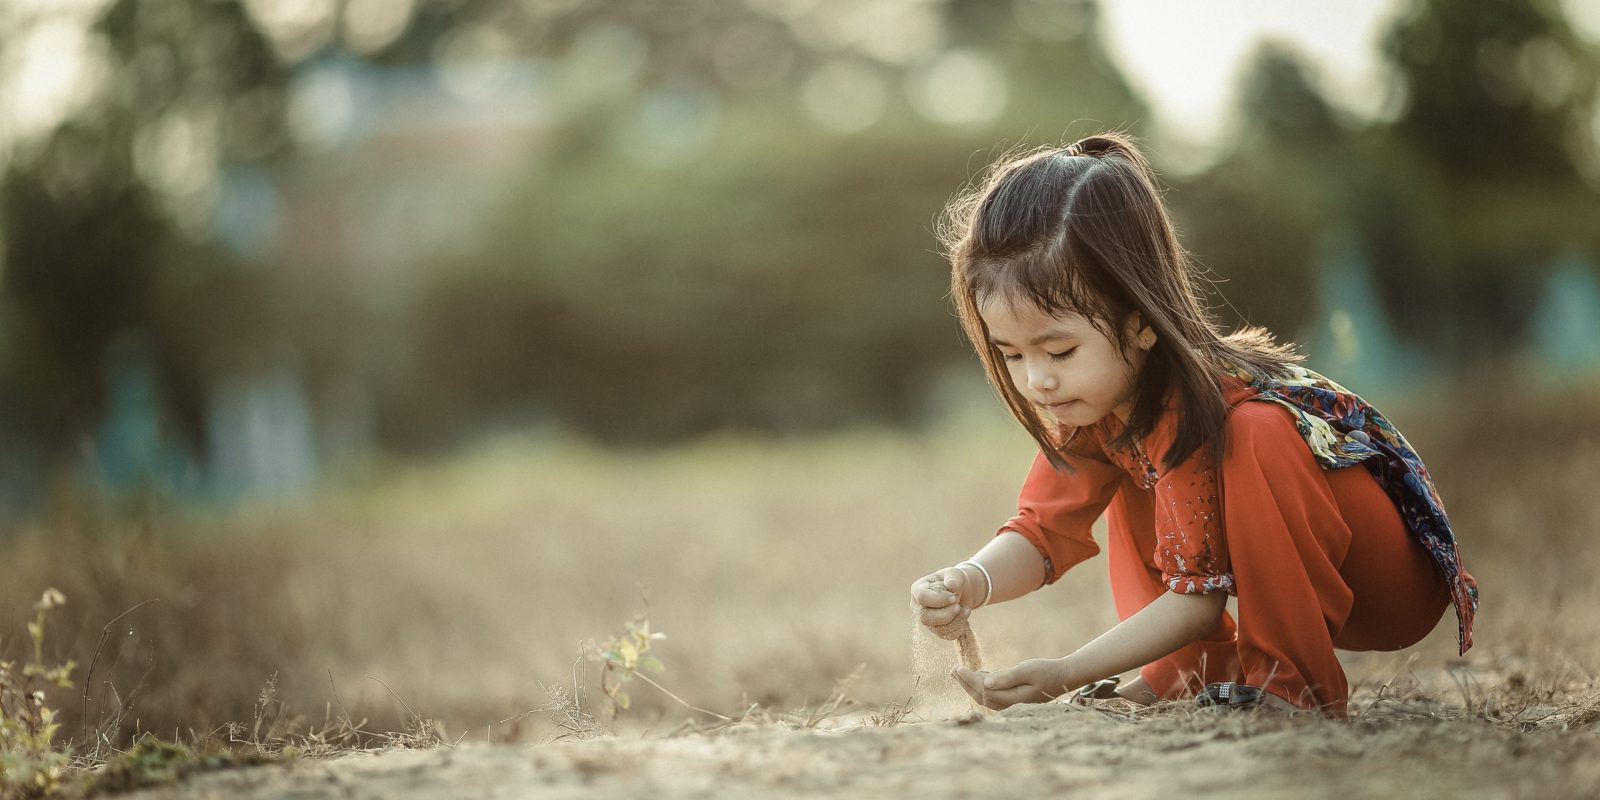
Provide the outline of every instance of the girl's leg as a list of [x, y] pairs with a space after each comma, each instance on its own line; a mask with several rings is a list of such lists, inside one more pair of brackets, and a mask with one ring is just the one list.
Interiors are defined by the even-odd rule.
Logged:
[[1301, 708], [1316, 708], [1336, 717], [1344, 716], [1348, 693], [1345, 675], [1334, 653], [1334, 634], [1344, 628], [1353, 604], [1353, 592], [1339, 569], [1351, 546], [1352, 532], [1324, 473], [1297, 432], [1287, 411], [1268, 402], [1246, 402], [1232, 412], [1228, 422], [1228, 447], [1221, 464], [1224, 528], [1238, 595], [1239, 621], [1238, 651], [1246, 681]]
[[[1107, 558], [1114, 603], [1119, 619], [1127, 619], [1166, 591], [1160, 572], [1151, 562], [1155, 548], [1153, 507], [1149, 492], [1123, 491], [1116, 496], [1108, 510]], [[1226, 611], [1217, 628], [1212, 634], [1142, 668], [1138, 680], [1119, 688], [1119, 694], [1140, 702], [1191, 697], [1209, 683], [1244, 680], [1234, 646], [1236, 623]], [[1137, 689], [1153, 696], [1140, 700], [1131, 694]]]
[[1132, 680], [1119, 686], [1116, 691], [1121, 698], [1131, 701], [1140, 705], [1149, 705], [1160, 699], [1140, 674]]
[[1395, 650], [1416, 643], [1436, 625], [1449, 603], [1447, 589], [1428, 556], [1406, 528], [1392, 501], [1363, 466], [1325, 472], [1314, 460], [1286, 410], [1268, 403], [1248, 401], [1233, 412], [1227, 425], [1230, 445], [1223, 461], [1224, 526], [1239, 597], [1239, 655], [1249, 683], [1305, 708], [1318, 708], [1335, 717], [1345, 716], [1349, 688], [1333, 648]]
[[1339, 649], [1392, 651], [1413, 645], [1433, 630], [1451, 603], [1447, 584], [1430, 557], [1404, 524], [1392, 501], [1366, 469], [1360, 466], [1324, 473], [1347, 523], [1355, 535], [1339, 571], [1355, 597], [1343, 628], [1335, 632], [1334, 643]]

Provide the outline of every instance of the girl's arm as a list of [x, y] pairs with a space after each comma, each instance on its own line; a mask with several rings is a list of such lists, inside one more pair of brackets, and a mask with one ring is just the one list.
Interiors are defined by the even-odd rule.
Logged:
[[1226, 604], [1226, 593], [1186, 594], [1166, 592], [1151, 603], [1070, 655], [1057, 659], [1030, 659], [1011, 669], [985, 675], [961, 668], [956, 672], [968, 694], [988, 708], [1001, 709], [1020, 702], [1043, 702], [1089, 683], [1140, 667], [1212, 632], [1220, 620]]
[[[992, 604], [1019, 598], [1041, 587], [1045, 579], [1045, 562], [1037, 548], [1019, 533], [1008, 530], [994, 537], [969, 560], [983, 565], [995, 582], [988, 603]], [[975, 589], [973, 603], [982, 602], [985, 579], [969, 566], [962, 569], [977, 580], [968, 583]], [[969, 599], [965, 594], [963, 600]]]
[[1183, 594], [1169, 591], [1100, 636], [1061, 659], [1074, 688], [1143, 666], [1211, 633], [1219, 623], [1226, 604], [1227, 594], [1219, 591], [1203, 594]]
[[1067, 455], [1072, 471], [1060, 472], [1041, 453], [1036, 456], [1018, 498], [1018, 512], [971, 560], [982, 565], [994, 582], [991, 589], [982, 571], [970, 565], [946, 568], [918, 579], [910, 590], [922, 623], [944, 638], [952, 638], [965, 628], [956, 625], [987, 599], [990, 604], [1020, 597], [1059, 577], [1065, 570], [1099, 552], [1090, 531], [1127, 477], [1118, 466], [1081, 455]]
[[[918, 579], [912, 586], [913, 599], [919, 608], [921, 623], [945, 638], [955, 635], [958, 630], [948, 626], [966, 619], [986, 598], [989, 604], [1017, 598], [1039, 588], [1045, 578], [1045, 560], [1031, 542], [1015, 531], [1008, 530], [992, 538], [970, 561], [982, 564], [988, 575], [968, 564], [945, 568]], [[993, 588], [987, 586], [987, 579], [993, 579]]]

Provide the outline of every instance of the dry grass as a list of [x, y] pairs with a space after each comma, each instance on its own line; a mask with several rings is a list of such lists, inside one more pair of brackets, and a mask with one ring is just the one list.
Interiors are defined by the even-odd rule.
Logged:
[[[48, 517], [21, 525], [1, 536], [0, 650], [16, 656], [26, 610], [47, 586], [69, 598], [53, 623], [49, 657], [96, 666], [70, 697], [55, 696], [64, 724], [57, 742], [106, 757], [145, 733], [194, 743], [214, 736], [311, 753], [387, 745], [586, 738], [603, 726], [653, 735], [774, 723], [805, 729], [835, 718], [883, 728], [936, 715], [922, 691], [910, 699], [911, 661], [906, 632], [906, 587], [920, 574], [968, 556], [1007, 515], [1030, 456], [1031, 441], [996, 414], [919, 433], [859, 432], [806, 441], [714, 440], [668, 452], [612, 453], [565, 441], [505, 438], [437, 466], [378, 464], [309, 500], [219, 513], [61, 497]], [[1451, 622], [1407, 653], [1355, 655], [1349, 659], [1356, 725], [1374, 728], [1459, 722], [1505, 732], [1593, 731], [1600, 718], [1600, 643], [1594, 620], [1600, 589], [1588, 576], [1600, 557], [1600, 403], [1477, 393], [1448, 418], [1391, 404], [1389, 412], [1429, 460], [1485, 597], [1475, 651], [1454, 658]], [[1114, 622], [1101, 563], [1093, 560], [1044, 593], [988, 610], [974, 620], [994, 665], [1068, 651]], [[632, 707], [615, 722], [597, 720], [592, 667], [582, 657], [584, 642], [615, 634], [647, 595], [665, 672], [649, 676], [684, 700], [635, 684]], [[1164, 707], [1125, 715], [1179, 722], [1186, 712]], [[720, 723], [685, 706], [710, 709], [731, 721]]]

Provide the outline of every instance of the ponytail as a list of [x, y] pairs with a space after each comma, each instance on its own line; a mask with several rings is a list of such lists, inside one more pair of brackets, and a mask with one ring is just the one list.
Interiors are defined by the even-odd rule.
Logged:
[[1146, 175], [1154, 174], [1144, 155], [1134, 146], [1131, 140], [1120, 134], [1099, 134], [1082, 138], [1060, 150], [1062, 154], [1068, 156], [1084, 156], [1098, 158], [1109, 156], [1120, 158], [1132, 164], [1137, 171]]

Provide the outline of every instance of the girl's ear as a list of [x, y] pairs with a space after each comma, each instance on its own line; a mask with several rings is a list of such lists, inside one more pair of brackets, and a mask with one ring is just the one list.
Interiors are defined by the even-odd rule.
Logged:
[[1148, 351], [1156, 344], [1157, 335], [1153, 328], [1146, 324], [1139, 312], [1135, 310], [1130, 313], [1126, 328], [1127, 338], [1135, 343], [1139, 349]]

